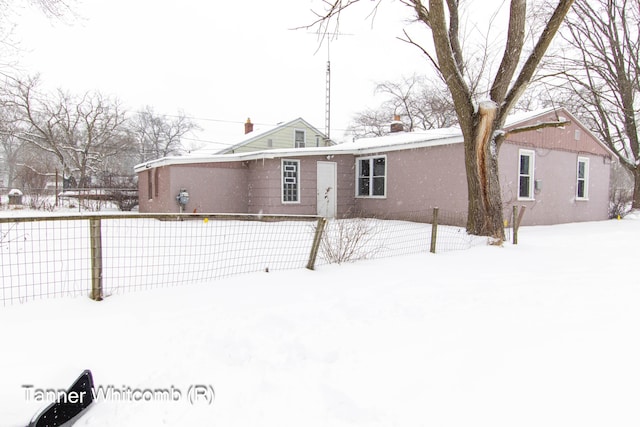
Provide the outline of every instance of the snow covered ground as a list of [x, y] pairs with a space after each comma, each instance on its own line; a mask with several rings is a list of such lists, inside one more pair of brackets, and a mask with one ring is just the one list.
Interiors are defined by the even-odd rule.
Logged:
[[[321, 266], [315, 271], [301, 270], [252, 274], [201, 284], [114, 296], [97, 303], [86, 298], [42, 300], [0, 308], [0, 426], [25, 426], [33, 413], [48, 403], [33, 398], [34, 390], [66, 388], [84, 368], [92, 369], [96, 385], [109, 395], [101, 399], [75, 426], [493, 426], [640, 426], [640, 286], [637, 249], [640, 236], [640, 214], [623, 220], [522, 228], [518, 245], [476, 247], [466, 251], [406, 256], [350, 264]], [[209, 404], [204, 398], [189, 404], [189, 390], [202, 391], [203, 398], [214, 389], [216, 398]], [[153, 390], [170, 389], [175, 400], [147, 399]], [[113, 391], [121, 391], [125, 397], [118, 401]]]

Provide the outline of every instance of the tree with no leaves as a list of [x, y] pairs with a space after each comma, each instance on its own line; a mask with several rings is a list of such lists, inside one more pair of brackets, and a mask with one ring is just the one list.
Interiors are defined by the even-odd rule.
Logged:
[[[498, 170], [498, 151], [506, 135], [503, 129], [506, 118], [532, 79], [543, 57], [572, 5], [574, 0], [558, 0], [549, 17], [535, 41], [533, 48], [527, 57], [523, 59], [527, 21], [527, 2], [523, 0], [511, 0], [506, 36], [501, 62], [494, 76], [487, 77], [490, 81], [488, 93], [482, 97], [474, 89], [477, 76], [470, 75], [470, 70], [466, 65], [460, 34], [460, 0], [399, 0], [400, 4], [409, 8], [413, 19], [431, 31], [434, 54], [417, 42], [405, 31], [405, 41], [419, 48], [429, 59], [440, 74], [451, 94], [457, 118], [463, 134], [468, 193], [468, 210], [467, 231], [472, 234], [490, 236], [500, 241], [504, 240], [503, 209]], [[317, 18], [309, 27], [316, 27], [321, 34], [332, 34], [331, 24], [337, 25], [342, 12], [361, 0], [323, 0], [324, 10], [316, 12]], [[374, 7], [378, 7], [382, 0], [377, 0]]]
[[184, 147], [182, 143], [182, 138], [191, 131], [199, 129], [198, 125], [188, 118], [184, 113], [180, 112], [177, 116], [170, 118], [167, 116], [155, 113], [152, 107], [147, 106], [144, 110], [137, 112], [129, 124], [129, 128], [133, 138], [136, 141], [139, 154], [139, 162], [143, 162], [172, 155], [176, 155], [180, 154], [184, 151]]
[[[8, 0], [0, 0], [0, 51], [9, 46], [11, 50], [16, 49], [11, 40], [12, 27], [11, 22], [13, 12], [17, 9], [24, 6], [24, 2]], [[42, 11], [45, 15], [51, 18], [62, 18], [72, 10], [69, 4], [71, 0], [29, 0], [27, 3]], [[6, 66], [6, 62], [0, 61], [0, 66]]]
[[400, 116], [405, 131], [424, 130], [447, 127], [457, 124], [455, 113], [448, 90], [440, 79], [430, 79], [424, 76], [414, 74], [397, 81], [385, 81], [376, 85], [375, 92], [388, 98], [376, 109], [368, 109], [356, 114], [350, 127], [350, 131], [357, 137], [383, 136], [390, 132], [389, 122], [396, 115]]
[[35, 148], [56, 157], [62, 170], [63, 176], [69, 180], [72, 176], [80, 186], [88, 186], [92, 177], [102, 170], [101, 166], [107, 158], [117, 156], [130, 142], [123, 137], [125, 129], [125, 113], [118, 101], [105, 97], [98, 92], [88, 92], [81, 96], [73, 96], [59, 89], [54, 96], [38, 91], [38, 78], [30, 78], [23, 81], [14, 79], [8, 90], [6, 104], [14, 109], [20, 131], [16, 133], [16, 137]]
[[0, 100], [0, 160], [3, 161], [7, 179], [6, 186], [10, 188], [14, 187], [14, 181], [17, 177], [20, 165], [20, 160], [25, 149], [26, 144], [17, 137], [19, 130], [17, 123], [16, 112], [4, 102]]
[[577, 0], [572, 14], [568, 15], [565, 30], [561, 33], [569, 48], [556, 64], [563, 68], [557, 70], [563, 79], [566, 96], [575, 111], [608, 146], [618, 154], [622, 165], [634, 176], [634, 186], [632, 208], [640, 209], [640, 138], [638, 134], [640, 114], [640, 19], [640, 3], [636, 0]]

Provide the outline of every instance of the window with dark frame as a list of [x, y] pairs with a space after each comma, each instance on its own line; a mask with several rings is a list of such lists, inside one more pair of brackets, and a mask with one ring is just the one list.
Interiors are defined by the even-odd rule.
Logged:
[[578, 199], [582, 199], [584, 200], [588, 198], [588, 192], [589, 160], [588, 158], [580, 157], [579, 156], [577, 164], [577, 192], [576, 194]]
[[518, 197], [521, 199], [533, 199], [533, 173], [534, 151], [529, 151], [521, 150], [519, 154], [519, 180]]
[[159, 168], [154, 168], [154, 184], [155, 188], [154, 189], [154, 193], [155, 197], [159, 197]]
[[294, 203], [299, 202], [299, 160], [282, 160], [282, 203]]
[[147, 178], [148, 184], [147, 188], [148, 192], [148, 198], [149, 200], [153, 199], [153, 179], [152, 170], [150, 169], [148, 170], [147, 171]]
[[386, 156], [362, 158], [357, 160], [358, 179], [357, 188], [357, 196], [362, 197], [384, 197], [386, 194], [385, 190], [386, 170]]

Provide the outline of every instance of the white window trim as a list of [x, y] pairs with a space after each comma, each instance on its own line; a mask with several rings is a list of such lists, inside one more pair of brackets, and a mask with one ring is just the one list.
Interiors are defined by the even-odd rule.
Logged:
[[[589, 157], [578, 157], [576, 165], [576, 200], [585, 201], [589, 200]], [[585, 162], [585, 175], [583, 179], [584, 181], [584, 196], [582, 197], [578, 196], [578, 187], [579, 189], [578, 183], [580, 178], [578, 177], [579, 171], [579, 166], [581, 162]]]
[[[305, 148], [307, 145], [306, 134], [306, 130], [304, 129], [294, 129], [293, 133], [294, 133], [293, 137], [294, 143], [294, 148]], [[300, 147], [296, 145], [296, 133], [298, 132], [302, 132], [303, 134], [303, 142], [304, 146]]]
[[[381, 199], [387, 199], [387, 192], [388, 172], [387, 167], [388, 163], [386, 155], [374, 155], [372, 156], [360, 157], [356, 158], [355, 163], [355, 198]], [[359, 180], [360, 176], [359, 163], [362, 160], [369, 160], [376, 159], [379, 158], [385, 158], [384, 184], [384, 195], [359, 195]], [[370, 190], [374, 187], [370, 181], [370, 183]], [[370, 170], [373, 171], [373, 167], [370, 167]], [[370, 179], [374, 178], [372, 176]]]
[[[534, 186], [535, 176], [535, 151], [523, 149], [519, 149], [518, 155], [517, 170], [517, 200], [522, 201], [528, 201], [535, 200]], [[521, 156], [530, 156], [529, 187], [529, 197], [520, 197], [520, 181], [521, 175], [520, 170]]]
[[[280, 189], [281, 201], [282, 204], [300, 204], [301, 195], [300, 178], [301, 174], [300, 169], [300, 160], [296, 159], [281, 159], [281, 169], [280, 171], [281, 185]], [[297, 201], [285, 201], [284, 198], [285, 179], [284, 174], [285, 165], [284, 162], [295, 162], [297, 166], [296, 176], [297, 196]]]

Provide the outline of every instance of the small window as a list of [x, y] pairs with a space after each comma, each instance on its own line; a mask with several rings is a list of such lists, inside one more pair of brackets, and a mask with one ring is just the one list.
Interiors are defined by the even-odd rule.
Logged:
[[154, 186], [155, 184], [154, 193], [155, 197], [159, 197], [159, 168], [154, 168]]
[[269, 138], [267, 141], [267, 147], [269, 148], [273, 148], [273, 139]]
[[518, 199], [533, 199], [534, 169], [534, 152], [529, 150], [519, 150], [519, 157], [518, 190]]
[[586, 200], [588, 199], [588, 190], [589, 168], [589, 158], [579, 157], [577, 164], [577, 199]]
[[148, 199], [151, 200], [153, 199], [153, 177], [152, 170], [148, 168], [147, 173], [147, 181]]
[[305, 146], [305, 131], [303, 130], [295, 130], [295, 148], [304, 148]]
[[357, 196], [362, 197], [386, 197], [386, 157], [382, 156], [380, 157], [361, 158], [357, 159]]
[[295, 203], [299, 202], [299, 160], [282, 160], [282, 203]]

